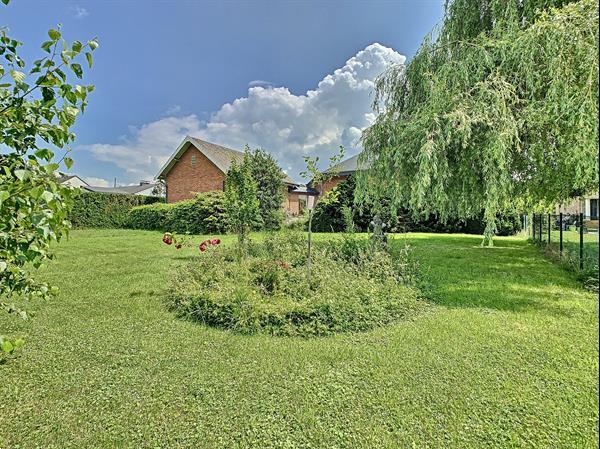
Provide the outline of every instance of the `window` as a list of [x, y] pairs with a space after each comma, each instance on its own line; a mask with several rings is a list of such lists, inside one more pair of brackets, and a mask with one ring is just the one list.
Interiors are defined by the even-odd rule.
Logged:
[[197, 157], [196, 155], [192, 155], [191, 158], [191, 163], [192, 167], [195, 167], [197, 163]]
[[594, 199], [590, 199], [590, 219], [595, 220], [599, 219], [598, 218], [598, 202], [599, 202], [598, 198]]

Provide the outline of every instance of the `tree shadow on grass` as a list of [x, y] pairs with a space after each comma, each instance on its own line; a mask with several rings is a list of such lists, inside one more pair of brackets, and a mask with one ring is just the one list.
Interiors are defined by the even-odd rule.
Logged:
[[[491, 309], [518, 312], [539, 311], [553, 315], [574, 316], [585, 310], [589, 297], [578, 282], [574, 275], [545, 259], [538, 249], [524, 241], [516, 238], [496, 238], [492, 248], [481, 248], [481, 236], [418, 234], [413, 237], [409, 234], [405, 239], [414, 249], [423, 273], [425, 294], [432, 302], [449, 307]], [[393, 245], [401, 243], [404, 239], [396, 238]]]

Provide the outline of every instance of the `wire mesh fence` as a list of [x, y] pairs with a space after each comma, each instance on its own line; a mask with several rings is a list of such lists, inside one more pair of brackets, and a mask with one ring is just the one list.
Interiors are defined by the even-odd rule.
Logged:
[[599, 261], [599, 233], [598, 218], [579, 214], [561, 214], [531, 214], [527, 216], [528, 223], [526, 228], [530, 239], [536, 243], [543, 246], [550, 252], [557, 256], [574, 270], [597, 278]]

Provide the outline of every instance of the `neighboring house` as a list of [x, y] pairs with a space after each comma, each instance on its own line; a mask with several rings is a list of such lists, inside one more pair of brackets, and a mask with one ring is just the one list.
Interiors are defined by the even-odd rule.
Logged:
[[126, 186], [108, 187], [88, 186], [83, 186], [83, 190], [94, 192], [109, 193], [113, 193], [133, 195], [150, 196], [163, 196], [153, 194], [154, 189], [160, 184], [156, 183], [151, 183], [147, 181], [142, 181], [137, 185]]
[[89, 184], [78, 176], [76, 175], [71, 175], [62, 173], [58, 173], [58, 180], [61, 185], [64, 185], [77, 188], [87, 187]]
[[556, 206], [555, 213], [574, 214], [578, 214], [583, 213], [584, 217], [584, 224], [586, 224], [589, 229], [598, 229], [599, 221], [599, 194], [596, 192], [573, 199], [570, 203]]
[[318, 198], [334, 188], [341, 182], [357, 171], [364, 168], [358, 163], [359, 154], [354, 156], [343, 161], [332, 167], [329, 171], [335, 172], [335, 176], [327, 182], [317, 185], [309, 184], [312, 188], [316, 189]]
[[[225, 177], [233, 161], [241, 162], [244, 156], [243, 152], [232, 149], [196, 138], [187, 135], [155, 177], [164, 181], [166, 186], [166, 195], [167, 203], [171, 203], [192, 198], [198, 193], [219, 190], [224, 190]], [[301, 199], [305, 192], [297, 191], [298, 185], [286, 174], [284, 180], [287, 191], [286, 201], [282, 205], [289, 214], [296, 215], [300, 213]]]

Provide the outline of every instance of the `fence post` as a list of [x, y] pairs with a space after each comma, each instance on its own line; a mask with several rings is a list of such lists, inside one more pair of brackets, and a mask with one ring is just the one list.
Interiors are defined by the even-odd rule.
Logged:
[[562, 256], [563, 250], [563, 212], [559, 213], [559, 226], [560, 230], [559, 231], [559, 238], [560, 242], [559, 247], [560, 245], [560, 253]]
[[535, 243], [536, 235], [536, 228], [535, 213], [533, 213], [532, 216], [532, 239]]
[[551, 242], [551, 214], [548, 214], [548, 221], [547, 238], [547, 243], [550, 244]]
[[540, 213], [539, 216], [539, 239], [540, 245], [543, 241], [542, 233], [543, 231], [543, 214]]
[[581, 270], [583, 270], [583, 266], [584, 262], [583, 259], [584, 255], [583, 250], [583, 213], [580, 213], [579, 216], [579, 243], [580, 261], [579, 265]]

